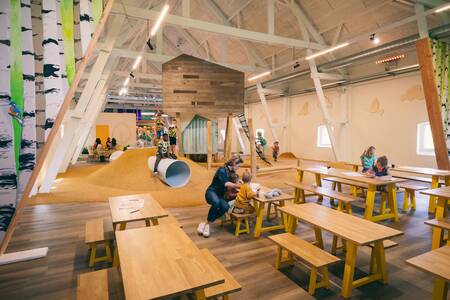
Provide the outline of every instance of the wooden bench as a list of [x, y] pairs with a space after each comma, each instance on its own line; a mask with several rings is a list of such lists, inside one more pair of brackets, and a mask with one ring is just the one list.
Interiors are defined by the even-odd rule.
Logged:
[[212, 286], [205, 289], [205, 297], [208, 299], [214, 299], [220, 297], [224, 300], [229, 299], [228, 295], [241, 290], [241, 286], [212, 253], [207, 249], [201, 249], [202, 254], [203, 254], [205, 259], [218, 273], [222, 274], [225, 279], [224, 283]]
[[415, 183], [402, 182], [397, 184], [397, 187], [402, 188], [405, 190], [402, 210], [404, 212], [408, 210], [408, 208], [415, 210], [416, 208], [415, 195], [415, 191], [423, 190], [428, 189], [428, 187]]
[[120, 299], [124, 299], [124, 294], [123, 287], [121, 281], [121, 277], [120, 273], [117, 268], [109, 268], [91, 272], [84, 273], [78, 275], [77, 286], [77, 300], [97, 300]]
[[[245, 214], [231, 213], [230, 218], [231, 216], [231, 220], [236, 220], [235, 235], [235, 236], [239, 236], [241, 233], [245, 233], [250, 234], [250, 228], [249, 221], [249, 217], [253, 216], [255, 214]], [[240, 223], [243, 221], [241, 220], [244, 220], [244, 224]], [[241, 229], [242, 226], [240, 225], [244, 225], [244, 228]]]
[[[89, 246], [90, 252], [89, 267], [93, 267], [95, 263], [103, 261], [111, 262], [112, 260], [110, 242], [108, 238], [105, 238], [104, 222], [102, 218], [97, 218], [99, 219], [95, 219], [87, 221], [85, 227], [85, 243]], [[104, 244], [105, 246], [105, 256], [97, 256], [97, 245]]]
[[[431, 185], [432, 181], [432, 178], [428, 177], [418, 176], [413, 176], [400, 174], [396, 173], [399, 171], [395, 171], [395, 175], [392, 175], [392, 177], [400, 178], [409, 180], [414, 181], [430, 183]], [[445, 185], [445, 180], [441, 179], [439, 179], [439, 184], [441, 185]]]
[[[367, 246], [371, 248], [371, 253], [370, 270], [370, 274], [374, 274], [376, 266], [376, 261], [375, 244], [374, 243], [367, 245]], [[383, 247], [385, 250], [388, 249], [392, 248], [399, 245], [395, 241], [389, 240], [383, 240]]]
[[[330, 285], [328, 273], [328, 265], [339, 261], [339, 258], [315, 246], [308, 242], [301, 239], [290, 233], [281, 234], [269, 236], [270, 239], [278, 245], [275, 266], [278, 270], [280, 268], [282, 263], [287, 263], [291, 265], [293, 264], [293, 259], [292, 255], [299, 257], [302, 261], [311, 267], [311, 273], [308, 290], [309, 294], [314, 295], [316, 288], [322, 287], [329, 288]], [[317, 272], [319, 268], [322, 274], [322, 280], [317, 283]], [[287, 259], [283, 260], [283, 250], [287, 251]]]
[[158, 218], [158, 224], [176, 224], [178, 227], [183, 228], [183, 227], [175, 217], [169, 214], [167, 217]]
[[447, 299], [448, 287], [448, 283], [450, 280], [450, 246], [444, 246], [425, 253], [407, 260], [406, 259], [406, 263], [423, 271], [433, 275], [435, 278], [432, 299], [436, 300], [439, 299], [443, 300]]
[[[306, 190], [314, 193], [320, 195], [330, 198], [330, 203], [334, 199], [338, 200], [338, 211], [342, 211], [345, 204], [345, 209], [347, 213], [351, 214], [352, 212], [351, 203], [359, 200], [364, 201], [364, 199], [351, 195], [346, 194], [336, 191], [331, 190], [323, 187], [317, 187], [301, 183], [295, 182], [286, 182], [287, 185], [295, 188], [296, 189], [300, 190], [300, 195]], [[300, 198], [303, 199], [305, 198]]]

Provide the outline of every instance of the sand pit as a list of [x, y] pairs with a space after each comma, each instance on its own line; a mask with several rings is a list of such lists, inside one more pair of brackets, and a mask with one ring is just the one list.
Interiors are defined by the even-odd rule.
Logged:
[[180, 158], [188, 163], [192, 174], [191, 181], [183, 188], [171, 188], [165, 184], [151, 173], [147, 166], [147, 160], [149, 156], [155, 155], [155, 149], [143, 149], [129, 149], [116, 160], [105, 165], [79, 166], [72, 168], [60, 176], [63, 180], [56, 183], [51, 193], [39, 194], [30, 199], [30, 204], [73, 202], [90, 202], [107, 201], [110, 196], [149, 192], [165, 207], [181, 207], [205, 204], [204, 193], [212, 178], [215, 170], [209, 171], [188, 159]]

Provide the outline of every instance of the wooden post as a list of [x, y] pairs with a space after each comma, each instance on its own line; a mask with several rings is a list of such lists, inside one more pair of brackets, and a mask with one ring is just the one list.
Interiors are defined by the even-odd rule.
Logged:
[[212, 157], [212, 126], [211, 121], [207, 121], [207, 169], [209, 170], [211, 169]]
[[437, 165], [439, 169], [449, 170], [450, 166], [446, 141], [446, 135], [444, 131], [443, 121], [442, 119], [437, 87], [434, 74], [433, 55], [430, 45], [430, 40], [427, 38], [417, 40], [416, 44], [417, 54], [419, 63], [422, 82], [426, 104], [432, 135]]
[[177, 136], [178, 154], [180, 157], [183, 153], [182, 135], [181, 126], [182, 126], [181, 121], [180, 113], [178, 111], [176, 114]]
[[233, 118], [232, 114], [229, 114], [227, 118], [226, 131], [225, 141], [224, 148], [224, 155], [225, 161], [231, 158], [232, 137], [232, 125], [233, 127], [232, 118]]
[[256, 178], [256, 173], [257, 175], [256, 168], [256, 158], [255, 139], [253, 127], [253, 122], [252, 118], [249, 118], [248, 121], [249, 137], [250, 135], [249, 139], [250, 147], [249, 145], [250, 151], [251, 171], [253, 178]]

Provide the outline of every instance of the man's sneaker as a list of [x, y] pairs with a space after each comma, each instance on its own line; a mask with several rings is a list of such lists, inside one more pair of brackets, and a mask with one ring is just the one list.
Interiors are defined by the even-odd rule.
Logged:
[[203, 237], [208, 238], [210, 235], [210, 228], [209, 224], [205, 224], [204, 226], [203, 233], [202, 232]]
[[235, 205], [235, 200], [230, 201], [228, 202], [229, 208], [227, 212], [229, 214], [231, 214], [233, 211], [233, 209]]
[[201, 222], [198, 226], [197, 230], [198, 234], [202, 235], [206, 224], [207, 223]]

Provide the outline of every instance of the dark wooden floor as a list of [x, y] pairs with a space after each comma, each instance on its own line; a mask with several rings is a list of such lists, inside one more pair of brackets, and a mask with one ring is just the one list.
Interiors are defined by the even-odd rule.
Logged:
[[[49, 246], [48, 258], [4, 266], [0, 266], [0, 299], [76, 299], [76, 290], [77, 274], [89, 271], [87, 247], [84, 243], [84, 224], [86, 220], [96, 217], [109, 218], [108, 203], [38, 205], [26, 208], [13, 237], [7, 252]], [[299, 263], [281, 272], [274, 269], [275, 249], [273, 245], [265, 236], [257, 240], [245, 235], [237, 238], [232, 234], [232, 228], [215, 225], [212, 229], [212, 236], [208, 239], [198, 236], [195, 231], [198, 222], [205, 217], [208, 207], [204, 206], [170, 210], [184, 227], [185, 232], [191, 237], [200, 248], [209, 248], [229, 270], [243, 286], [243, 290], [233, 295], [231, 299], [311, 299], [306, 292], [309, 275], [307, 269]], [[400, 245], [387, 251], [389, 281], [387, 285], [375, 283], [354, 290], [352, 299], [431, 299], [432, 278], [425, 274], [404, 264], [406, 259], [430, 250], [431, 246], [431, 228], [423, 224], [424, 220], [431, 218], [426, 212], [427, 198], [417, 197], [418, 209], [415, 213], [401, 214], [399, 223], [385, 222], [383, 224], [402, 230], [406, 234], [395, 239]], [[339, 295], [343, 269], [343, 261], [330, 268], [332, 285], [330, 290], [319, 289], [315, 295], [316, 299], [340, 299]], [[357, 263], [357, 277], [368, 271], [369, 249], [359, 248]], [[307, 240], [313, 240], [313, 231], [307, 225], [300, 225], [296, 233]], [[326, 248], [330, 248], [331, 237], [325, 233]], [[402, 202], [402, 193], [398, 193], [399, 208]], [[362, 215], [362, 210], [355, 209], [356, 214]], [[340, 257], [344, 258], [341, 252]]]

